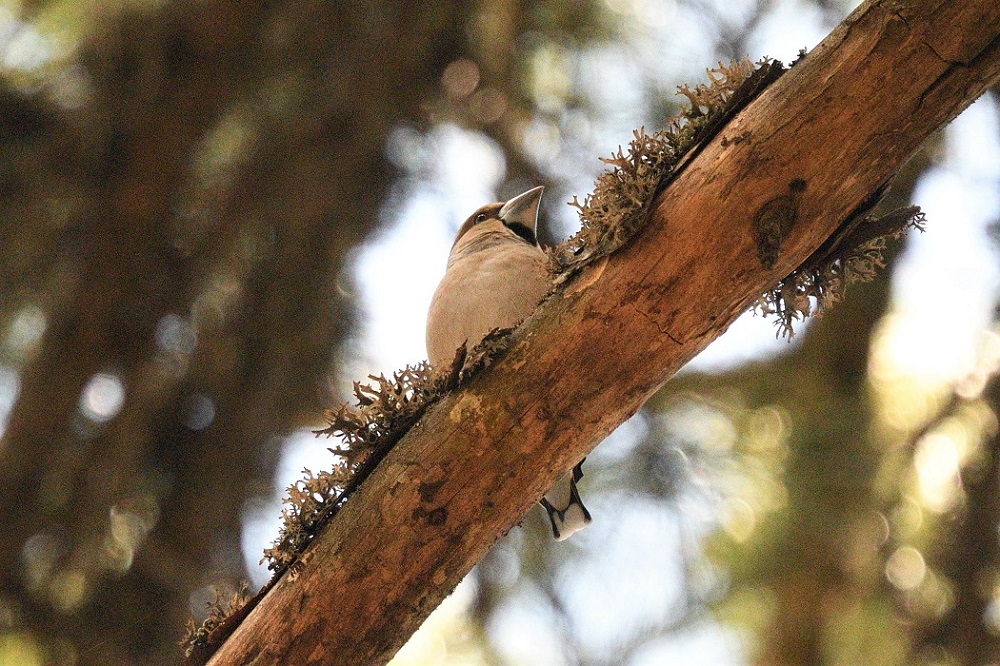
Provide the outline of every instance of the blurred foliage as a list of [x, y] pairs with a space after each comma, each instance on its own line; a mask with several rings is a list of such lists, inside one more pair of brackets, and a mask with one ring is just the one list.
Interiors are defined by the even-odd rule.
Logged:
[[458, 3], [193, 2], [36, 2], [0, 9], [4, 24], [3, 85], [0, 91], [0, 243], [0, 310], [9, 392], [16, 395], [0, 446], [3, 529], [0, 616], [4, 645], [26, 645], [51, 663], [137, 664], [175, 663], [184, 619], [212, 595], [206, 584], [245, 577], [239, 546], [240, 518], [246, 500], [269, 491], [282, 435], [315, 422], [332, 401], [335, 349], [353, 322], [353, 307], [340, 284], [346, 254], [376, 223], [395, 170], [384, 157], [384, 139], [397, 122], [423, 119], [445, 65], [466, 52], [463, 27], [475, 5]]
[[[528, 181], [549, 186], [548, 217], [562, 219], [554, 204], [588, 191], [602, 156], [639, 126], [658, 127], [679, 108], [675, 84], [702, 80], [705, 67], [754, 53], [753, 40], [781, 14], [781, 3], [635, 0], [390, 2], [28, 0], [0, 3], [0, 404], [6, 420], [0, 447], [0, 664], [175, 664], [185, 619], [219, 596], [208, 585], [246, 577], [239, 545], [241, 512], [253, 498], [269, 495], [283, 435], [319, 424], [342, 382], [343, 342], [356, 326], [350, 254], [430, 171], [419, 140], [443, 125], [458, 125], [499, 145], [506, 164], [500, 195], [516, 192]], [[887, 273], [818, 321], [783, 355], [713, 375], [689, 373], [672, 382], [642, 413], [590, 456], [584, 487], [596, 524], [567, 544], [555, 545], [537, 511], [494, 548], [462, 589], [468, 613], [449, 605], [436, 630], [466, 663], [638, 663], [719, 643], [757, 663], [984, 663], [998, 656], [996, 413], [999, 394], [988, 363], [961, 385], [923, 394], [878, 368], [886, 339]], [[802, 10], [828, 31], [847, 11], [839, 1], [817, 0]], [[935, 154], [932, 148], [910, 163], [892, 202], [898, 206]]]

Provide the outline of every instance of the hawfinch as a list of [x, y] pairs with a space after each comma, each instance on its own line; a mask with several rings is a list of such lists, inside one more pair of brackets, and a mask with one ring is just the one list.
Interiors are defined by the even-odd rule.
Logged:
[[[513, 327], [530, 314], [551, 286], [546, 255], [537, 243], [536, 230], [538, 210], [543, 188], [536, 187], [505, 202], [485, 205], [472, 214], [460, 227], [449, 255], [446, 272], [433, 297], [427, 319], [426, 342], [430, 364], [436, 368], [443, 368], [453, 361], [457, 348], [465, 343], [470, 350], [493, 329]], [[547, 511], [555, 538], [562, 541], [587, 525], [592, 518], [579, 497], [576, 483], [582, 476], [582, 462], [562, 476], [539, 502]]]

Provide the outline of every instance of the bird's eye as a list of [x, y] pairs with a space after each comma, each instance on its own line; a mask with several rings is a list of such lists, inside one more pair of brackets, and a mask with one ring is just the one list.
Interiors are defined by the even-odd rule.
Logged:
[[480, 222], [484, 221], [487, 219], [487, 215], [485, 213], [481, 213], [476, 216], [475, 220], [477, 223]]

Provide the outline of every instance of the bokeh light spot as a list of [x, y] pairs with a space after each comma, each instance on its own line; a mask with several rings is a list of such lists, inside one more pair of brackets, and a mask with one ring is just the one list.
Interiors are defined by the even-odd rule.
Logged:
[[0, 64], [4, 69], [28, 71], [38, 69], [50, 61], [52, 54], [49, 41], [27, 24], [20, 24], [19, 28], [10, 35], [3, 49], [0, 53]]
[[952, 437], [938, 433], [931, 433], [921, 439], [917, 445], [914, 462], [919, 481], [919, 486], [923, 505], [934, 512], [941, 513], [954, 506], [960, 496], [961, 486], [959, 471], [960, 456], [957, 444]]
[[397, 167], [411, 173], [416, 173], [424, 167], [429, 157], [429, 142], [424, 135], [412, 127], [405, 125], [399, 125], [392, 129], [387, 139], [385, 150], [387, 159]]
[[11, 320], [6, 331], [5, 345], [16, 358], [22, 362], [28, 360], [37, 347], [47, 326], [47, 319], [42, 309], [30, 303], [21, 309]]
[[84, 573], [79, 570], [66, 570], [61, 572], [55, 576], [50, 585], [49, 592], [49, 598], [55, 608], [60, 611], [66, 613], [72, 612], [79, 608], [85, 600], [88, 590], [88, 582]]
[[955, 592], [949, 581], [931, 571], [927, 571], [921, 583], [910, 596], [909, 601], [910, 609], [921, 616], [934, 619], [940, 619], [954, 607], [955, 601]]
[[769, 405], [751, 412], [745, 425], [747, 447], [753, 450], [762, 451], [779, 449], [785, 442], [791, 430], [791, 418], [786, 409], [773, 405]]
[[985, 609], [983, 615], [983, 622], [987, 630], [990, 634], [995, 636], [1000, 635], [1000, 589], [995, 588]]
[[6, 428], [9, 418], [20, 392], [20, 377], [18, 372], [13, 369], [6, 366], [0, 366], [0, 435], [1, 437]]
[[913, 537], [922, 527], [924, 523], [923, 508], [913, 497], [905, 496], [900, 501], [893, 509], [890, 515], [890, 521], [891, 529], [897, 539], [907, 539]]
[[63, 539], [55, 534], [45, 531], [41, 531], [31, 536], [22, 547], [21, 556], [24, 562], [29, 589], [37, 590], [47, 583], [53, 573], [57, 560], [65, 554], [66, 545]]
[[612, 11], [623, 16], [634, 19], [652, 28], [662, 28], [669, 25], [677, 11], [677, 4], [672, 0], [605, 0], [606, 6]]
[[159, 518], [159, 509], [154, 500], [148, 497], [141, 497], [123, 502], [110, 508], [109, 513], [109, 530], [104, 546], [104, 554], [108, 561], [108, 566], [123, 573], [131, 567], [135, 553]]
[[200, 393], [189, 396], [184, 403], [183, 424], [193, 431], [199, 431], [208, 427], [214, 420], [216, 413], [215, 402], [209, 397]]
[[915, 589], [922, 583], [927, 572], [926, 564], [922, 555], [917, 549], [911, 546], [901, 546], [887, 560], [885, 568], [885, 574], [890, 583], [899, 590], [906, 591]]
[[82, 391], [80, 402], [80, 409], [87, 418], [95, 422], [101, 423], [109, 421], [117, 415], [123, 405], [125, 397], [125, 388], [120, 379], [115, 375], [107, 373], [98, 373], [91, 378]]
[[475, 92], [469, 102], [472, 114], [480, 123], [489, 124], [496, 122], [506, 113], [508, 105], [506, 95], [494, 88], [484, 88]]
[[573, 64], [573, 58], [570, 52], [558, 44], [546, 43], [538, 48], [531, 59], [531, 89], [537, 106], [540, 111], [548, 113], [557, 113], [563, 109], [572, 89], [573, 83], [570, 71]]
[[473, 93], [479, 84], [480, 78], [479, 67], [471, 60], [464, 58], [460, 58], [447, 66], [442, 76], [442, 85], [447, 95], [456, 99], [464, 99]]
[[192, 354], [197, 344], [197, 335], [187, 320], [175, 314], [167, 314], [160, 319], [155, 330], [155, 338], [157, 345], [162, 351], [186, 355]]
[[751, 504], [742, 498], [733, 497], [727, 499], [726, 516], [722, 525], [727, 533], [736, 543], [743, 543], [751, 537], [757, 524], [757, 515]]
[[30, 634], [23, 632], [0, 633], [0, 664], [10, 664], [20, 666], [40, 666], [44, 663], [41, 650], [37, 642]]

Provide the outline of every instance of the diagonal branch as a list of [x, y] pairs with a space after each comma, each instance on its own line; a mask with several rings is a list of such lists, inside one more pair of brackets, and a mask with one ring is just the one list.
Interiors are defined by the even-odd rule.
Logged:
[[[728, 124], [657, 198], [650, 223], [624, 248], [605, 261], [589, 265], [551, 297], [514, 334], [509, 353], [459, 391], [440, 401], [393, 449], [305, 553], [295, 574], [282, 577], [213, 657], [211, 664], [368, 664], [385, 662], [501, 535], [513, 525], [563, 470], [576, 463], [685, 363], [725, 330], [762, 292], [805, 261], [861, 203], [869, 199], [931, 132], [947, 123], [1000, 77], [1000, 6], [995, 1], [884, 0], [865, 3], [814, 50]], [[754, 241], [753, 221], [777, 214], [787, 230], [764, 262]]]

